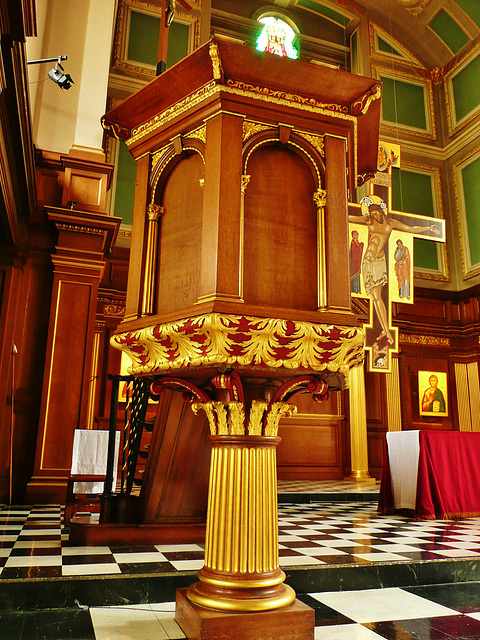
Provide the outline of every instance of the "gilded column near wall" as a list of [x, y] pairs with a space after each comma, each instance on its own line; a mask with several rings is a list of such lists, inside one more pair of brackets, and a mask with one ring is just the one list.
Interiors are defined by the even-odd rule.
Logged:
[[155, 287], [158, 249], [158, 223], [163, 212], [163, 207], [150, 202], [147, 209], [148, 224], [147, 233], [147, 238], [145, 254], [144, 283], [142, 305], [142, 315], [150, 315], [154, 314], [155, 306]]
[[376, 482], [369, 474], [368, 467], [367, 430], [365, 386], [364, 370], [363, 363], [352, 368], [350, 372], [350, 429], [351, 451], [351, 473], [350, 478], [358, 482], [364, 481], [371, 482]]

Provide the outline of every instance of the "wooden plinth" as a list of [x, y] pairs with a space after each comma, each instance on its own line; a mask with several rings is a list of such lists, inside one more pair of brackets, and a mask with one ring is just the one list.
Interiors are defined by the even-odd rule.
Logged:
[[205, 522], [152, 524], [129, 525], [125, 524], [98, 524], [89, 517], [75, 517], [70, 522], [70, 534], [69, 541], [70, 545], [79, 546], [132, 545], [186, 543], [203, 543], [205, 539]]
[[296, 640], [313, 640], [315, 619], [314, 610], [297, 600], [287, 607], [270, 611], [248, 613], [238, 612], [223, 612], [204, 608], [193, 604], [186, 598], [186, 589], [178, 589], [176, 597], [176, 608], [175, 619], [189, 640], [211, 640], [221, 638], [225, 640]]

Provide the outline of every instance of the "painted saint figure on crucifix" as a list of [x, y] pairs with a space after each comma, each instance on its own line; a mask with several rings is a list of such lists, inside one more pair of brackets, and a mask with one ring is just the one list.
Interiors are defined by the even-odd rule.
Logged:
[[389, 316], [382, 292], [384, 287], [388, 284], [388, 269], [386, 255], [386, 248], [391, 234], [394, 230], [437, 237], [441, 235], [441, 231], [437, 224], [425, 225], [408, 225], [389, 215], [385, 202], [379, 196], [372, 194], [361, 199], [361, 216], [349, 215], [350, 223], [365, 224], [368, 229], [367, 245], [362, 262], [362, 276], [366, 294], [372, 299], [375, 314], [381, 330], [375, 341], [377, 349], [380, 349], [380, 342], [385, 338], [389, 347], [393, 347], [395, 342], [390, 328]]

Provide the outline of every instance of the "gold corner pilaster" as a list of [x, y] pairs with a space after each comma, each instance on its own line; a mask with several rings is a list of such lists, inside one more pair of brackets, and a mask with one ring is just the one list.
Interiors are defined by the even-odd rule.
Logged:
[[147, 209], [147, 216], [148, 222], [144, 274], [144, 283], [142, 303], [142, 315], [152, 315], [154, 312], [156, 271], [158, 247], [158, 223], [163, 212], [163, 207], [150, 202]]

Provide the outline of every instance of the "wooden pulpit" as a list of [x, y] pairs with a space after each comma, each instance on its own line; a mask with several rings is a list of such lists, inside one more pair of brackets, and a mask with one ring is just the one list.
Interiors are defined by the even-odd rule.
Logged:
[[[186, 595], [181, 595], [176, 607], [185, 632], [197, 638], [221, 633], [225, 620], [216, 616], [204, 618], [196, 609], [265, 615], [271, 620], [265, 623], [276, 637], [283, 638], [290, 623], [310, 629], [287, 637], [313, 637], [313, 621], [301, 608], [279, 569], [276, 512], [275, 450], [279, 419], [296, 410], [290, 401], [297, 392], [312, 392], [317, 400], [348, 383], [349, 370], [362, 362], [364, 336], [350, 307], [347, 200], [359, 182], [376, 169], [381, 90], [378, 81], [296, 60], [282, 58], [229, 42], [213, 39], [104, 116], [103, 128], [125, 142], [138, 164], [126, 313], [111, 343], [131, 356], [131, 374], [158, 376], [151, 388], [161, 399], [153, 436], [153, 454], [148, 462], [141, 497], [145, 522], [170, 522], [172, 527], [194, 521], [205, 507], [208, 459], [212, 450], [205, 566]], [[238, 637], [256, 637], [239, 615]], [[179, 389], [191, 404], [181, 410]], [[272, 611], [282, 610], [282, 624]]]

